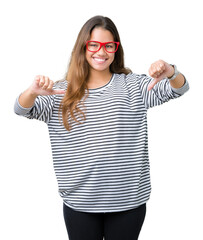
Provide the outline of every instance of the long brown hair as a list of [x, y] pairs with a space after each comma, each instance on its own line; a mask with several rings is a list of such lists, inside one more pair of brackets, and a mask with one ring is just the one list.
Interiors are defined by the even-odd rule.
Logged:
[[[66, 93], [61, 103], [60, 107], [60, 111], [62, 114], [63, 123], [66, 129], [69, 131], [71, 130], [71, 124], [74, 121], [80, 124], [81, 122], [86, 120], [85, 113], [81, 109], [82, 106], [84, 106], [84, 102], [88, 95], [88, 91], [87, 82], [89, 74], [89, 65], [87, 61], [85, 55], [86, 47], [86, 43], [90, 38], [92, 30], [97, 27], [101, 27], [111, 32], [114, 38], [114, 41], [121, 42], [120, 39], [119, 34], [115, 25], [112, 20], [106, 17], [100, 16], [95, 16], [87, 21], [83, 26], [80, 31], [78, 35], [77, 39], [72, 52], [71, 58], [66, 76], [66, 78], [68, 85]], [[114, 60], [110, 66], [111, 73], [122, 73], [127, 74], [131, 72], [131, 70], [124, 67], [124, 54], [123, 49], [121, 43], [115, 55]], [[87, 90], [87, 93], [85, 97], [85, 90]]]

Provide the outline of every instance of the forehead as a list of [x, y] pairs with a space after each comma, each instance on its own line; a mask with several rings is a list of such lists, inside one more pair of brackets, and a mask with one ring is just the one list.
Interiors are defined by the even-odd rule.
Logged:
[[90, 39], [91, 40], [93, 40], [103, 42], [114, 41], [114, 38], [111, 32], [110, 31], [100, 27], [96, 28], [94, 28], [91, 34]]

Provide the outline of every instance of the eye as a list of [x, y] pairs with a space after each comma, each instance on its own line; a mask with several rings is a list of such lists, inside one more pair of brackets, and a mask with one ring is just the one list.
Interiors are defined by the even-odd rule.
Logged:
[[116, 46], [114, 42], [109, 42], [111, 43], [107, 43], [105, 46], [106, 50], [109, 52], [114, 52], [116, 48]]
[[111, 49], [115, 48], [115, 47], [114, 43], [109, 43], [105, 45], [107, 49]]
[[99, 45], [95, 43], [90, 43], [89, 46], [92, 47], [97, 47]]
[[88, 42], [88, 47], [87, 45], [88, 49], [88, 50], [93, 51], [97, 51], [99, 49], [100, 45], [99, 43], [92, 41], [90, 42]]

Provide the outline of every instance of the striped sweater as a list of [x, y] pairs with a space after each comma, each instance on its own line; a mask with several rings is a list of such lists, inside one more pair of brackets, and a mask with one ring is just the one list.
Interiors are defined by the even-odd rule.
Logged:
[[[59, 105], [64, 95], [41, 96], [37, 97], [34, 106], [30, 108], [23, 108], [16, 99], [15, 110], [16, 114], [24, 116], [31, 119], [36, 119], [44, 121], [48, 127], [51, 144], [55, 172], [58, 184], [59, 193], [66, 205], [78, 211], [87, 212], [113, 212], [122, 211], [138, 207], [140, 205], [146, 203], [150, 196], [151, 187], [150, 180], [150, 170], [148, 154], [147, 111], [150, 107], [154, 107], [184, 94], [189, 88], [187, 80], [182, 88], [176, 89], [172, 88], [167, 78], [158, 83], [150, 92], [146, 89], [152, 78], [145, 75], [139, 75], [131, 73], [127, 75], [123, 74], [113, 74], [112, 78], [105, 86], [98, 88], [89, 90], [89, 94], [85, 101], [85, 106], [86, 120], [81, 124], [73, 123], [72, 129], [69, 133], [58, 118]], [[54, 88], [59, 89], [67, 89], [66, 80], [56, 83]]]

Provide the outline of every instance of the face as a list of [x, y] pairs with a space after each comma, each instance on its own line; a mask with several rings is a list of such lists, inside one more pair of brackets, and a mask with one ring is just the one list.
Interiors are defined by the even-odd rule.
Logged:
[[[106, 71], [110, 72], [109, 68], [114, 59], [115, 53], [109, 53], [105, 51], [104, 46], [102, 46], [100, 50], [97, 52], [91, 52], [87, 50], [86, 51], [86, 59], [89, 64], [90, 68], [90, 70], [99, 71], [101, 72]], [[111, 32], [105, 29], [101, 28], [95, 28], [92, 32], [89, 40], [91, 41], [108, 42], [115, 41]]]

